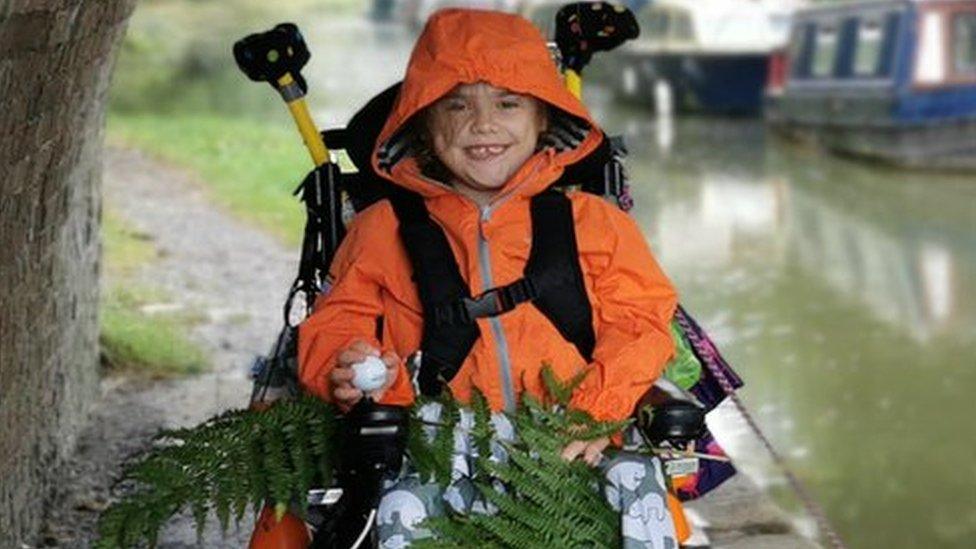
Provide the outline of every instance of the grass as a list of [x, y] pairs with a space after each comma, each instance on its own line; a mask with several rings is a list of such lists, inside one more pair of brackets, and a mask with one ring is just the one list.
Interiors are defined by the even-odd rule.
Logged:
[[142, 375], [154, 378], [166, 378], [203, 372], [208, 366], [208, 360], [201, 348], [189, 340], [187, 332], [200, 319], [193, 311], [175, 310], [153, 313], [146, 306], [152, 304], [165, 304], [171, 301], [165, 294], [157, 290], [135, 287], [132, 282], [134, 273], [140, 268], [152, 262], [158, 255], [150, 236], [130, 228], [112, 209], [106, 209], [102, 233], [104, 254], [105, 274], [109, 283], [102, 293], [100, 307], [100, 345], [103, 365], [108, 372]]
[[103, 364], [112, 373], [136, 373], [154, 378], [166, 378], [203, 372], [208, 368], [208, 361], [204, 352], [187, 338], [186, 331], [194, 321], [190, 314], [179, 312], [172, 312], [151, 314], [144, 311], [146, 292], [138, 292], [130, 288], [115, 287], [102, 299], [100, 340]]
[[151, 261], [157, 257], [157, 250], [152, 244], [152, 237], [127, 225], [119, 215], [112, 209], [106, 208], [102, 220], [103, 256], [103, 263], [106, 275], [111, 279], [130, 277], [139, 267]]
[[152, 114], [110, 115], [108, 126], [111, 142], [145, 150], [165, 160], [193, 170], [203, 178], [215, 202], [224, 205], [236, 216], [248, 220], [292, 246], [300, 245], [305, 218], [301, 205], [291, 193], [300, 182], [301, 174], [312, 166], [297, 133], [285, 125], [264, 124], [252, 119], [182, 114], [167, 116]]

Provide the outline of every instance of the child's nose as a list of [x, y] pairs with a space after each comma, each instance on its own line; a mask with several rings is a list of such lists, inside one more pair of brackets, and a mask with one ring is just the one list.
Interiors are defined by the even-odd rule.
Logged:
[[494, 113], [491, 108], [482, 106], [476, 106], [474, 110], [474, 129], [479, 132], [489, 132], [494, 131], [495, 127]]

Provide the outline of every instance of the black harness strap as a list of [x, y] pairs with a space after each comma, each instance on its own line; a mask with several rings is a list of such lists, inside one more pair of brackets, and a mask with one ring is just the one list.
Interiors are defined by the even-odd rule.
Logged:
[[524, 271], [526, 279], [531, 280], [538, 294], [533, 303], [553, 324], [564, 338], [575, 345], [581, 355], [590, 363], [595, 345], [595, 337], [592, 321], [592, 308], [588, 299], [581, 269], [571, 202], [565, 194], [550, 190], [533, 197], [531, 203], [532, 233], [532, 245], [529, 258]]
[[470, 299], [470, 290], [462, 277], [455, 258], [443, 231], [430, 217], [421, 197], [417, 194], [397, 191], [389, 197], [399, 222], [399, 233], [411, 262], [414, 280], [424, 311], [424, 324], [421, 345], [423, 365], [417, 375], [421, 392], [426, 395], [438, 395], [443, 384], [454, 377], [475, 342], [481, 336], [477, 323], [436, 323], [430, 321], [438, 307]]
[[592, 311], [586, 292], [579, 260], [570, 200], [562, 193], [550, 190], [533, 197], [530, 208], [532, 220], [532, 245], [523, 278], [507, 285], [491, 289], [473, 298], [443, 231], [430, 217], [421, 196], [398, 190], [390, 199], [399, 222], [399, 232], [413, 268], [413, 276], [423, 308], [424, 325], [421, 345], [422, 359], [417, 377], [420, 391], [427, 396], [438, 396], [443, 384], [453, 379], [481, 333], [475, 320], [507, 313], [522, 303], [532, 302], [552, 323], [566, 340], [572, 343], [587, 361], [591, 360], [596, 338], [592, 326]]

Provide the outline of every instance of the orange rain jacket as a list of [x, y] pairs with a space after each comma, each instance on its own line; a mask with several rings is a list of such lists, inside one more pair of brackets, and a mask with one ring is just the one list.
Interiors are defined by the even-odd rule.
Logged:
[[[580, 101], [567, 91], [540, 33], [524, 18], [501, 13], [467, 10], [445, 10], [433, 15], [414, 48], [400, 94], [373, 153], [373, 167], [387, 179], [423, 196], [431, 216], [443, 229], [473, 296], [521, 278], [530, 250], [530, 198], [558, 179], [565, 166], [583, 158], [598, 145], [603, 136]], [[541, 366], [549, 363], [559, 377], [567, 379], [586, 367], [590, 372], [574, 394], [573, 404], [603, 421], [629, 417], [636, 403], [657, 378], [674, 350], [668, 327], [676, 306], [676, 292], [657, 264], [634, 221], [602, 198], [582, 192], [570, 192], [581, 266], [592, 308], [596, 345], [590, 365], [530, 302], [498, 317], [477, 319], [481, 335], [449, 387], [459, 401], [467, 402], [476, 386], [496, 410], [512, 408], [523, 391], [542, 397]], [[416, 160], [409, 155], [388, 167], [381, 160], [383, 146], [413, 116], [459, 84], [481, 81], [531, 95], [586, 123], [590, 130], [578, 145], [560, 152], [549, 146], [532, 156], [484, 209], [450, 187], [422, 176]], [[419, 348], [422, 332], [422, 308], [411, 274], [411, 265], [397, 233], [397, 220], [390, 204], [381, 200], [355, 217], [330, 269], [333, 287], [316, 302], [316, 310], [299, 328], [300, 377], [304, 387], [325, 400], [331, 400], [330, 374], [339, 351], [358, 339], [406, 358]], [[413, 387], [403, 364], [396, 381], [383, 398], [384, 403], [407, 405], [413, 402]], [[376, 320], [383, 316], [382, 342], [376, 339]]]

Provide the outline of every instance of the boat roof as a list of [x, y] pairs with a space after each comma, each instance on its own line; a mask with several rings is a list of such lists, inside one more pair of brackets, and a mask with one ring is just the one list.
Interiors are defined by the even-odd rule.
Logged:
[[653, 0], [638, 12], [638, 20], [644, 14], [651, 12], [671, 11], [687, 13], [694, 26], [694, 43], [682, 43], [673, 39], [655, 40], [656, 37], [646, 36], [647, 41], [666, 42], [670, 48], [734, 52], [768, 52], [785, 44], [788, 38], [790, 17], [797, 8], [806, 4], [806, 0], [710, 0], [706, 2], [701, 0]]
[[706, 1], [700, 0], [652, 0], [641, 9], [656, 8], [669, 8], [682, 9], [694, 16], [716, 16], [739, 12], [756, 12], [771, 13], [790, 12], [810, 3], [806, 0], [710, 0]]
[[972, 0], [851, 0], [849, 1], [835, 2], [810, 5], [796, 12], [797, 17], [802, 17], [832, 14], [847, 14], [861, 11], [899, 7], [907, 7], [913, 5], [938, 5], [969, 4]]

